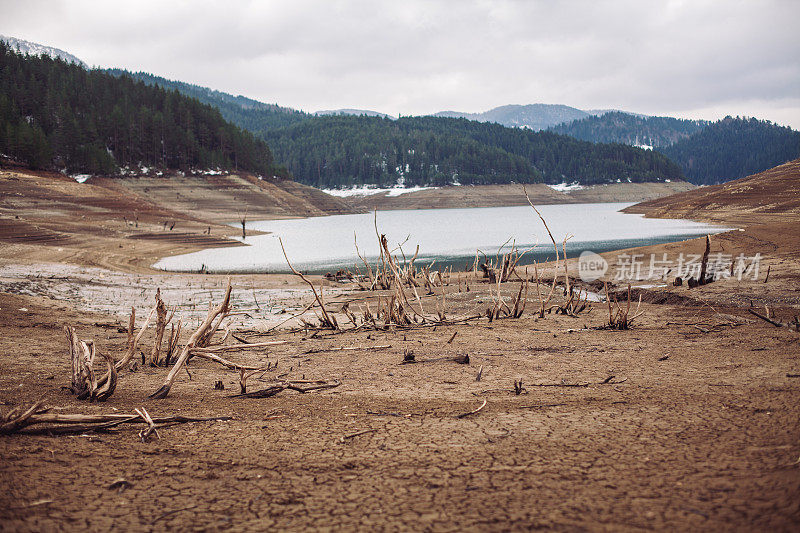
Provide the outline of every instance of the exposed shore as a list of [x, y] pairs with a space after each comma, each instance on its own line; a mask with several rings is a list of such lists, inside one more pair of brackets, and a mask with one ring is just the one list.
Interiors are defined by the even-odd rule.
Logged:
[[[373, 195], [348, 197], [343, 199], [357, 210], [420, 209], [519, 206], [528, 204], [520, 184], [446, 187], [419, 191], [392, 196], [385, 192]], [[693, 190], [698, 187], [683, 181], [672, 182], [630, 183], [618, 183], [589, 186], [565, 192], [559, 191], [543, 184], [527, 184], [526, 188], [531, 199], [536, 205], [553, 204], [609, 202], [627, 202], [634, 203], [663, 197], [679, 192]]]
[[[523, 317], [407, 330], [266, 333], [275, 323], [312, 301], [308, 287], [291, 275], [232, 275], [236, 307], [247, 313], [231, 320], [230, 331], [246, 341], [279, 340], [287, 343], [227, 356], [242, 364], [278, 366], [249, 384], [259, 390], [275, 379], [338, 379], [342, 386], [305, 395], [288, 391], [267, 399], [235, 399], [240, 375], [208, 361], [193, 360], [164, 401], [146, 399], [164, 380], [166, 369], [148, 367], [121, 373], [117, 392], [105, 403], [89, 405], [60, 388], [69, 382], [69, 358], [62, 328], [70, 324], [102, 351], [119, 357], [125, 350], [127, 309], [134, 304], [140, 325], [157, 286], [193, 327], [211, 299], [218, 301], [227, 277], [153, 272], [148, 266], [159, 256], [209, 246], [200, 235], [230, 246], [230, 210], [253, 185], [238, 185], [197, 208], [202, 190], [173, 209], [163, 207], [176, 191], [137, 181], [137, 196], [106, 183], [90, 184], [3, 172], [0, 179], [9, 193], [0, 204], [0, 400], [4, 411], [42, 398], [59, 412], [104, 413], [144, 407], [153, 415], [230, 416], [234, 419], [161, 428], [161, 438], [143, 443], [132, 428], [85, 436], [0, 435], [1, 518], [10, 530], [75, 529], [340, 529], [759, 530], [792, 531], [800, 519], [800, 344], [800, 333], [759, 320], [748, 309], [768, 307], [781, 322], [800, 313], [800, 197], [800, 160], [744, 181], [631, 207], [650, 216], [686, 217], [743, 228], [711, 238], [712, 253], [762, 255], [758, 279], [725, 279], [693, 289], [643, 281], [641, 315], [628, 332], [600, 329], [609, 319], [604, 303], [574, 317], [547, 313], [541, 320], [531, 310], [539, 303], [532, 287]], [[488, 282], [464, 272], [447, 285], [446, 312], [450, 317], [485, 311], [492, 301]], [[306, 191], [248, 212], [247, 219], [289, 216], [294, 201], [319, 212], [350, 209]], [[386, 294], [357, 291], [354, 286], [324, 282], [327, 307], [338, 313], [346, 303], [356, 313]], [[624, 251], [644, 256], [703, 253], [703, 239]], [[409, 351], [419, 360], [469, 354], [469, 363], [398, 364]], [[420, 294], [425, 309], [434, 312], [442, 298]], [[503, 296], [511, 299], [521, 285], [516, 280], [502, 285]], [[486, 406], [476, 414], [457, 419], [486, 400]], [[151, 349], [153, 334], [143, 337], [142, 350]], [[519, 379], [525, 388], [516, 396], [512, 385]], [[177, 221], [172, 232], [163, 228], [164, 220]], [[552, 278], [554, 265], [545, 265], [543, 276]], [[138, 234], [175, 237], [134, 238]], [[604, 254], [612, 264], [618, 253]]]

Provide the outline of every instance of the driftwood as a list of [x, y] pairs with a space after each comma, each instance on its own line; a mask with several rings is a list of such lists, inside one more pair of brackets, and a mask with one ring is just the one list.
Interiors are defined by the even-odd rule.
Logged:
[[456, 418], [460, 418], [458, 419], [464, 418], [468, 416], [473, 415], [481, 411], [487, 404], [487, 400], [485, 399], [484, 398], [483, 402], [478, 408], [468, 412], [457, 415]]
[[193, 350], [192, 355], [212, 361], [221, 364], [221, 365], [234, 370], [264, 370], [264, 366], [252, 366], [235, 363], [211, 353], [201, 352], [194, 352]]
[[500, 253], [510, 240], [509, 238], [498, 250], [494, 260], [488, 260], [480, 265], [483, 272], [484, 278], [488, 278], [490, 283], [502, 283], [510, 280], [511, 276], [515, 273], [516, 268], [521, 259], [529, 250], [520, 253], [513, 243], [509, 251], [504, 254], [501, 259]]
[[156, 308], [153, 308], [138, 334], [134, 336], [135, 324], [135, 308], [132, 306], [128, 330], [128, 348], [124, 357], [120, 360], [116, 362], [115, 366], [117, 371], [122, 370], [132, 359], [135, 353], [136, 347], [144, 334], [152, 318], [156, 311]]
[[101, 380], [97, 379], [94, 370], [94, 365], [96, 354], [94, 342], [79, 340], [73, 327], [67, 325], [64, 329], [66, 334], [70, 351], [72, 370], [70, 391], [77, 395], [78, 399], [87, 399], [91, 401], [104, 401], [111, 397], [115, 391], [117, 384], [117, 371], [113, 358], [107, 354], [102, 354], [107, 366], [107, 372]]
[[334, 388], [340, 386], [341, 382], [337, 380], [328, 381], [326, 380], [292, 380], [290, 381], [284, 381], [270, 386], [265, 389], [251, 392], [244, 392], [231, 396], [237, 398], [266, 398], [274, 396], [285, 390], [293, 390], [301, 393], [305, 393], [316, 390]]
[[748, 309], [749, 313], [767, 322], [776, 327], [786, 327], [795, 331], [800, 331], [800, 316], [795, 316], [791, 322], [782, 322], [774, 319], [769, 309], [765, 304], [766, 316], [759, 313], [752, 308]]
[[372, 346], [351, 346], [339, 347], [320, 349], [311, 349], [304, 351], [301, 355], [293, 356], [291, 357], [300, 357], [303, 355], [341, 351], [354, 351], [367, 350], [371, 351], [376, 350], [381, 350], [388, 349], [392, 347], [392, 345], [376, 345]]
[[268, 342], [252, 343], [247, 343], [228, 345], [221, 345], [209, 347], [204, 347], [192, 348], [190, 351], [192, 356], [204, 353], [213, 353], [233, 351], [260, 348], [271, 346], [288, 344], [288, 341], [266, 341]]
[[454, 362], [458, 364], [464, 364], [468, 365], [470, 362], [469, 354], [446, 357], [442, 357], [423, 359], [416, 359], [413, 352], [404, 352], [404, 358], [400, 365], [408, 364], [441, 362], [445, 361], [450, 362]]
[[[169, 364], [169, 358], [171, 354], [169, 349], [172, 345], [172, 337], [174, 334], [174, 328], [168, 345], [168, 349], [164, 361], [161, 357], [161, 347], [166, 327], [171, 321], [174, 315], [174, 310], [168, 317], [168, 311], [161, 297], [160, 288], [156, 291], [156, 303], [155, 307], [156, 319], [156, 324], [155, 341], [150, 356], [149, 364], [156, 366], [160, 366]], [[142, 363], [147, 364], [147, 360]]]
[[208, 346], [200, 343], [210, 341], [219, 326], [220, 323], [230, 311], [231, 285], [229, 279], [226, 292], [222, 302], [216, 308], [212, 307], [213, 302], [210, 302], [208, 314], [204, 321], [193, 334], [188, 341], [167, 377], [163, 385], [157, 391], [150, 395], [150, 398], [159, 399], [166, 398], [179, 372], [188, 360], [192, 350], [197, 347]]
[[340, 443], [344, 443], [348, 440], [363, 435], [371, 433], [378, 431], [378, 429], [368, 429], [349, 434], [340, 437]]
[[[0, 416], [0, 434], [9, 434], [18, 432], [22, 430], [29, 434], [73, 434], [105, 430], [127, 423], [145, 423], [154, 428], [159, 424], [169, 424], [210, 421], [228, 420], [232, 417], [220, 417], [198, 418], [179, 416], [151, 417], [143, 410], [134, 414], [119, 414], [97, 415], [48, 413], [48, 409], [42, 408], [43, 401], [39, 401], [26, 410], [18, 408], [13, 409], [8, 413]], [[45, 425], [47, 427], [29, 428], [34, 425]]]
[[558, 383], [546, 383], [532, 384], [529, 386], [536, 387], [587, 387], [591, 384], [587, 382], [577, 383], [573, 383], [562, 382]]
[[170, 337], [168, 341], [167, 349], [165, 354], [164, 363], [165, 366], [172, 364], [176, 353], [180, 336], [182, 325], [181, 320], [178, 320], [177, 325], [172, 323]]
[[641, 294], [640, 292], [637, 308], [633, 316], [630, 316], [631, 297], [631, 287], [629, 283], [627, 293], [627, 304], [623, 307], [617, 300], [616, 293], [609, 293], [608, 284], [604, 283], [605, 290], [609, 313], [609, 320], [605, 327], [606, 329], [623, 330], [629, 330], [634, 320], [640, 316], [643, 312], [638, 311], [641, 305]]

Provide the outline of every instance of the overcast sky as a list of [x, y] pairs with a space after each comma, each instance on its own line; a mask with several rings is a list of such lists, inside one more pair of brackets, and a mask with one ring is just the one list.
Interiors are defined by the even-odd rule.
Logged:
[[307, 111], [343, 108], [371, 109], [392, 114], [427, 114], [442, 110], [480, 112], [503, 104], [558, 103], [585, 109], [615, 108], [650, 114], [713, 119], [729, 114], [755, 116], [800, 129], [800, 1], [619, 1], [615, 2], [370, 0], [364, 1], [128, 1], [0, 1], [0, 33], [60, 48], [95, 66], [140, 70]]

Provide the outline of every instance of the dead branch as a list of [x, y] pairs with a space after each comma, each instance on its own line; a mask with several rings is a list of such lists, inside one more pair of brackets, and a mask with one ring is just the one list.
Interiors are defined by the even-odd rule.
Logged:
[[484, 399], [482, 404], [476, 409], [469, 412], [463, 413], [456, 416], [456, 418], [461, 419], [479, 412], [485, 407], [487, 403], [487, 399]]
[[776, 327], [781, 327], [786, 326], [786, 324], [774, 320], [757, 312], [754, 309], [750, 308], [747, 310], [753, 315], [771, 324]]
[[604, 286], [609, 313], [609, 320], [605, 327], [606, 329], [623, 330], [629, 330], [634, 320], [642, 314], [639, 310], [641, 303], [641, 293], [640, 293], [636, 311], [633, 316], [630, 316], [631, 292], [631, 285], [628, 283], [627, 296], [627, 302], [625, 308], [616, 300], [616, 293], [609, 293], [608, 288], [608, 284], [604, 282]]
[[11, 434], [28, 425], [36, 422], [30, 422], [31, 417], [39, 410], [43, 404], [43, 400], [39, 400], [26, 410], [22, 411], [16, 407], [4, 416], [0, 416], [0, 434]]
[[[284, 381], [261, 390], [250, 392], [245, 392], [230, 396], [238, 398], [266, 398], [274, 396], [285, 390], [293, 390], [302, 393], [311, 392], [309, 391], [333, 388], [340, 386], [341, 382], [337, 380], [328, 381], [324, 380], [314, 381], [294, 380], [292, 381]], [[307, 386], [301, 386], [304, 384], [311, 384]]]
[[365, 258], [366, 257], [362, 256], [358, 247], [357, 242], [356, 232], [354, 230], [354, 245], [358, 256], [364, 264], [366, 268], [370, 283], [370, 290], [375, 290], [377, 282], [372, 270], [371, 266]]
[[544, 383], [534, 384], [528, 385], [534, 387], [587, 387], [591, 384], [587, 382], [579, 383], [568, 383], [563, 381], [558, 383]]
[[160, 439], [160, 436], [156, 428], [156, 424], [147, 412], [143, 406], [141, 409], [133, 409], [149, 426], [139, 431], [139, 436], [142, 442], [146, 442], [148, 437], [155, 432], [156, 437]]
[[214, 353], [231, 351], [253, 349], [286, 344], [290, 341], [266, 341], [268, 342], [235, 344], [231, 345], [220, 345], [208, 347], [199, 347], [191, 349], [191, 355]]
[[340, 442], [343, 443], [350, 439], [366, 434], [378, 431], [378, 429], [368, 429], [345, 435], [340, 438]]
[[[553, 279], [550, 291], [546, 299], [542, 300], [540, 294], [540, 304], [539, 317], [544, 319], [545, 308], [552, 298], [557, 282], [557, 274], [559, 259], [559, 253], [557, 244], [545, 220], [541, 214], [531, 201], [524, 185], [523, 186], [523, 191], [529, 204], [534, 210], [542, 222], [554, 247], [556, 257], [555, 258], [556, 263], [554, 269]], [[536, 263], [534, 263], [537, 280], [537, 292], [539, 281], [538, 268], [536, 267]]]
[[[148, 414], [150, 422], [143, 417], [143, 413], [96, 415], [51, 413], [42, 408], [42, 401], [40, 401], [18, 415], [19, 409], [13, 409], [5, 415], [0, 415], [0, 434], [10, 434], [23, 430], [28, 434], [71, 434], [102, 430], [128, 423], [166, 424], [196, 422], [231, 420], [231, 417], [196, 418], [180, 416], [152, 417]], [[29, 427], [46, 423], [47, 427], [35, 428]]]
[[246, 383], [248, 378], [262, 371], [264, 369], [255, 369], [249, 372], [247, 372], [245, 368], [239, 368], [240, 378], [240, 390], [242, 394], [247, 393], [247, 387]]
[[220, 357], [212, 353], [200, 352], [196, 352], [192, 351], [192, 355], [198, 357], [212, 361], [221, 364], [221, 365], [234, 370], [255, 370], [264, 371], [264, 366], [251, 366], [238, 364]]
[[[350, 346], [329, 348], [317, 349], [311, 349], [304, 351], [302, 355], [307, 355], [321, 353], [333, 352], [340, 351], [344, 351], [379, 350], [388, 349], [392, 347], [392, 345], [377, 345], [373, 346]], [[295, 357], [300, 357], [298, 356], [292, 356]]]
[[170, 336], [164, 360], [164, 367], [172, 364], [178, 344], [182, 326], [182, 321], [178, 319], [177, 325], [172, 323]]
[[75, 394], [79, 400], [87, 399], [91, 401], [104, 401], [112, 396], [117, 385], [117, 373], [113, 358], [107, 354], [101, 354], [107, 365], [107, 372], [100, 381], [96, 378], [93, 366], [96, 355], [95, 347], [93, 341], [82, 341], [78, 339], [74, 328], [66, 325], [65, 329], [69, 346], [72, 365], [72, 370], [70, 391]]
[[128, 349], [124, 357], [115, 364], [116, 370], [118, 371], [123, 369], [132, 359], [135, 353], [136, 347], [144, 334], [156, 310], [155, 306], [151, 311], [138, 334], [134, 337], [133, 333], [135, 326], [135, 308], [132, 306], [128, 332]]
[[442, 357], [423, 359], [416, 359], [413, 353], [414, 352], [408, 352], [404, 353], [404, 358], [400, 365], [409, 364], [441, 362], [445, 361], [450, 362], [454, 362], [458, 364], [470, 364], [470, 359], [468, 354], [463, 355]]
[[88, 373], [84, 365], [82, 352], [80, 344], [74, 328], [70, 326], [65, 326], [64, 330], [66, 334], [70, 351], [71, 367], [71, 382], [70, 391], [78, 396], [83, 396], [88, 390]]
[[[160, 354], [163, 337], [166, 327], [172, 316], [168, 317], [167, 309], [161, 297], [160, 288], [158, 288], [155, 296], [156, 300], [155, 310], [156, 314], [156, 326], [155, 339], [151, 354], [149, 363], [154, 366], [161, 366]], [[144, 364], [148, 364], [146, 360]]]
[[314, 284], [303, 275], [295, 269], [289, 260], [281, 239], [279, 236], [279, 242], [286, 261], [291, 271], [309, 285], [317, 303], [320, 308], [322, 315], [321, 323], [322, 327], [338, 330], [340, 329], [337, 322], [334, 317], [330, 316], [326, 310], [324, 304], [321, 294], [322, 289], [320, 289], [320, 293], [318, 294]]
[[108, 370], [102, 381], [92, 393], [91, 396], [93, 400], [100, 401], [104, 401], [111, 397], [115, 391], [117, 384], [117, 373], [113, 358], [110, 354], [102, 354], [106, 361]]
[[191, 350], [197, 346], [200, 339], [206, 338], [210, 339], [209, 330], [215, 323], [218, 327], [219, 322], [214, 320], [226, 314], [230, 311], [230, 301], [232, 288], [229, 279], [228, 282], [226, 292], [222, 302], [215, 308], [211, 307], [211, 301], [207, 317], [190, 338], [167, 377], [162, 387], [149, 396], [155, 399], [166, 398], [180, 370], [186, 363], [190, 355]]

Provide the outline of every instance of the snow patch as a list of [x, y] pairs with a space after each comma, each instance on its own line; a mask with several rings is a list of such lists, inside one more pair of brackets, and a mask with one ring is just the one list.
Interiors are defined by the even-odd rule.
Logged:
[[19, 53], [34, 56], [38, 56], [47, 55], [54, 59], [59, 58], [69, 63], [74, 63], [88, 70], [88, 66], [83, 61], [71, 54], [59, 49], [20, 39], [8, 36], [0, 35], [0, 41], [4, 41], [9, 47], [15, 50]]
[[395, 188], [389, 189], [389, 192], [387, 194], [388, 197], [394, 197], [409, 193], [427, 190], [432, 190], [438, 187], [429, 187], [413, 186], [415, 187], [399, 188]]
[[81, 183], [85, 183], [88, 179], [92, 177], [90, 174], [76, 174], [69, 177], [73, 178], [76, 182]]
[[577, 182], [573, 182], [569, 184], [565, 182], [560, 184], [548, 184], [548, 188], [549, 187], [555, 191], [568, 193], [572, 191], [584, 189], [585, 187], [581, 185]]
[[322, 191], [330, 195], [338, 197], [368, 196], [378, 194], [384, 194], [388, 197], [396, 197], [404, 194], [426, 190], [436, 189], [438, 187], [420, 187], [422, 186], [406, 187], [378, 188], [374, 186], [365, 185], [367, 186], [355, 186], [349, 189], [322, 189]]

